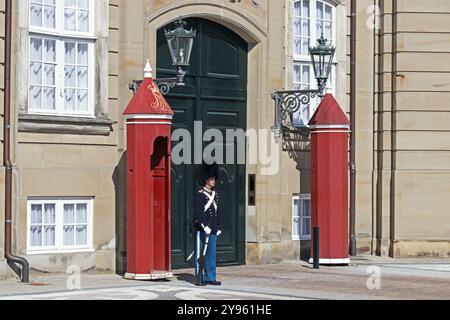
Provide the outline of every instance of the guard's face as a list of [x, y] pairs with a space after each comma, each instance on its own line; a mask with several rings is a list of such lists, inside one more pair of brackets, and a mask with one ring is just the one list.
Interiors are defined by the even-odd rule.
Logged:
[[214, 188], [216, 185], [216, 178], [212, 177], [214, 178], [211, 178], [207, 180], [206, 181], [206, 186], [209, 188]]

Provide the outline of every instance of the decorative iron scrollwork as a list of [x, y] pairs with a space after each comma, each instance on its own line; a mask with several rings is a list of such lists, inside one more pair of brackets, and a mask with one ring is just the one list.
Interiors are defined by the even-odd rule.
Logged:
[[302, 128], [294, 128], [292, 122], [289, 128], [286, 124], [288, 118], [292, 119], [293, 115], [301, 109], [302, 105], [307, 105], [311, 103], [311, 100], [321, 95], [321, 90], [292, 90], [290, 91], [276, 91], [272, 93], [272, 98], [275, 102], [275, 124], [272, 128], [276, 139], [284, 138], [285, 133], [291, 133], [296, 132], [304, 135], [305, 131], [309, 133], [308, 127]]
[[167, 95], [170, 91], [172, 89], [177, 85], [177, 82], [175, 81], [170, 81], [164, 80], [166, 81], [156, 82], [156, 84], [163, 95]]
[[[172, 89], [178, 85], [179, 85], [178, 79], [176, 78], [171, 78], [167, 79], [162, 79], [160, 80], [156, 79], [154, 80], [160, 91], [163, 95], [167, 95], [170, 91]], [[139, 88], [142, 82], [142, 80], [133, 80], [133, 82], [129, 84], [129, 89], [135, 94]]]
[[[174, 87], [178, 86], [182, 87], [185, 86], [184, 79], [186, 72], [180, 66], [175, 77], [169, 78], [153, 79], [153, 80], [156, 84], [163, 95], [167, 95]], [[133, 80], [129, 85], [129, 89], [135, 93], [133, 94], [135, 94], [142, 82], [142, 80]]]

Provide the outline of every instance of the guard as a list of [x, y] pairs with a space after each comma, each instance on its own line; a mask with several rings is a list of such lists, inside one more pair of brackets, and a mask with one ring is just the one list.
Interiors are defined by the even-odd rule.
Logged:
[[[222, 232], [220, 222], [219, 195], [215, 188], [219, 178], [219, 168], [217, 164], [209, 165], [203, 162], [198, 177], [204, 187], [195, 194], [194, 207], [197, 228], [195, 252], [195, 275], [203, 280], [198, 285], [221, 285], [221, 282], [216, 280], [216, 248], [217, 238]], [[204, 265], [199, 265], [199, 260], [204, 261]], [[202, 257], [203, 253], [206, 256]], [[206, 250], [204, 253], [204, 247]]]

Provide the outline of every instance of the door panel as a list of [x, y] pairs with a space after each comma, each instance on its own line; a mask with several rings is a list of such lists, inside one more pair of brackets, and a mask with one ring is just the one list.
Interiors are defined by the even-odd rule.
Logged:
[[[193, 140], [194, 121], [203, 121], [203, 130], [212, 129], [219, 129], [225, 137], [226, 129], [246, 129], [247, 89], [247, 43], [233, 32], [218, 24], [207, 20], [193, 18], [185, 20], [189, 26], [198, 30], [191, 57], [191, 65], [185, 78], [186, 86], [174, 88], [166, 98], [175, 112], [173, 129], [183, 128], [189, 131]], [[226, 164], [220, 166], [221, 179], [217, 187], [220, 197], [221, 222], [224, 227], [223, 234], [219, 237], [217, 257], [219, 265], [245, 264], [245, 165]], [[201, 186], [195, 178], [196, 165], [172, 165], [172, 265], [174, 269], [192, 266], [192, 261], [186, 264], [185, 260], [194, 247], [194, 237], [189, 236], [189, 225], [194, 216], [193, 207], [193, 196]], [[162, 28], [158, 33], [158, 47], [157, 74], [158, 78], [171, 77], [176, 73], [172, 66], [169, 52]], [[237, 141], [226, 141], [224, 148], [224, 160], [232, 145], [237, 148]], [[192, 140], [191, 153], [194, 160], [194, 141]], [[170, 24], [166, 29], [174, 27]], [[234, 158], [238, 159], [235, 151]]]

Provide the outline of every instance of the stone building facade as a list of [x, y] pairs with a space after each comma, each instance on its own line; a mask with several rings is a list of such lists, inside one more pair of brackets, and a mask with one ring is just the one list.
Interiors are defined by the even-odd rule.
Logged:
[[[158, 71], [158, 31], [179, 17], [201, 19], [234, 34], [247, 44], [246, 95], [246, 128], [271, 129], [274, 110], [271, 94], [274, 90], [314, 87], [313, 73], [305, 51], [320, 31], [328, 33], [337, 48], [330, 89], [344, 110], [349, 113], [350, 96], [356, 97], [356, 229], [358, 253], [388, 255], [395, 257], [412, 256], [448, 257], [450, 253], [450, 186], [449, 103], [450, 92], [448, 81], [449, 33], [446, 29], [450, 6], [447, 0], [358, 0], [356, 10], [356, 88], [352, 92], [350, 84], [350, 1], [324, 0], [203, 0], [127, 0], [55, 1], [13, 0], [12, 151], [14, 170], [13, 195], [13, 252], [30, 260], [31, 269], [48, 272], [65, 272], [69, 266], [76, 265], [85, 270], [124, 272], [126, 250], [125, 235], [126, 222], [125, 203], [126, 129], [122, 113], [132, 95], [127, 85], [133, 80], [141, 79], [145, 61], [148, 57]], [[302, 246], [308, 239], [309, 147], [307, 140], [296, 146], [278, 145], [272, 158], [280, 157], [280, 170], [274, 175], [262, 175], [263, 164], [245, 164], [245, 174], [238, 176], [247, 191], [250, 177], [255, 176], [255, 205], [249, 205], [248, 192], [236, 204], [244, 214], [241, 227], [244, 241], [236, 240], [243, 249], [241, 263], [270, 263], [287, 259], [298, 259]], [[0, 63], [4, 67], [4, 0], [0, 0]], [[5, 260], [0, 258], [0, 277], [11, 276]], [[310, 110], [298, 117], [299, 121], [307, 119], [315, 108], [313, 103]], [[0, 202], [3, 209], [5, 183], [1, 183]], [[4, 240], [4, 229], [0, 227], [0, 243]], [[3, 111], [3, 88], [0, 98]], [[298, 216], [296, 209], [306, 211]], [[1, 209], [0, 221], [4, 221]]]

